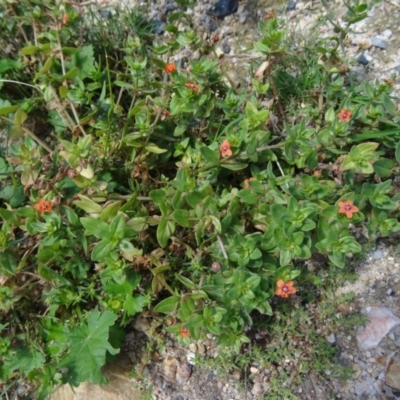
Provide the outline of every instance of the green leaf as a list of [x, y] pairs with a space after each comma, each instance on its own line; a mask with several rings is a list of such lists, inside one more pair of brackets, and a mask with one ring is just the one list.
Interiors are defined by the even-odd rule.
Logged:
[[400, 140], [398, 144], [397, 143], [395, 154], [396, 160], [400, 165]]
[[373, 164], [373, 168], [375, 173], [382, 178], [385, 178], [391, 175], [394, 164], [392, 160], [383, 158], [378, 160]]
[[36, 53], [39, 49], [37, 46], [26, 46], [20, 50], [20, 53], [23, 55], [32, 55]]
[[24, 186], [20, 185], [14, 186], [16, 187], [9, 185], [11, 186], [7, 186], [2, 190], [0, 192], [0, 198], [4, 199], [5, 201], [9, 203], [12, 208], [16, 208], [22, 205], [26, 198], [25, 194], [24, 193]]
[[6, 252], [0, 252], [0, 271], [2, 275], [8, 276], [13, 275], [16, 273], [18, 265], [18, 261], [15, 256], [10, 253]]
[[165, 202], [165, 198], [166, 194], [164, 190], [160, 189], [157, 189], [150, 191], [149, 196], [156, 204], [160, 204]]
[[192, 221], [189, 220], [189, 216], [190, 216], [188, 211], [183, 209], [176, 209], [171, 215], [175, 222], [184, 227], [189, 227], [193, 225]]
[[223, 162], [221, 162], [221, 167], [234, 171], [236, 171], [244, 169], [248, 166], [248, 164], [235, 161], [234, 159], [230, 159], [232, 160], [227, 160]]
[[19, 345], [14, 355], [11, 360], [7, 362], [7, 367], [13, 371], [19, 369], [23, 374], [27, 374], [31, 371], [42, 366], [45, 360], [45, 359], [42, 353], [36, 350], [25, 345]]
[[248, 204], [256, 204], [258, 201], [258, 195], [253, 190], [249, 189], [243, 189], [238, 192], [238, 197], [244, 202]]
[[92, 235], [96, 237], [101, 239], [106, 237], [108, 236], [109, 226], [108, 224], [102, 221], [93, 218], [83, 217], [79, 219], [81, 223], [85, 229], [85, 235], [88, 236]]
[[205, 146], [200, 147], [200, 151], [204, 158], [208, 163], [217, 164], [219, 163], [219, 155], [218, 151], [214, 151], [209, 148]]
[[132, 229], [137, 232], [140, 232], [146, 229], [147, 229], [147, 218], [143, 217], [134, 217], [126, 222], [125, 226], [128, 228]]
[[145, 149], [152, 153], [159, 154], [165, 153], [168, 150], [166, 149], [162, 149], [158, 147], [158, 146], [153, 143], [148, 143], [150, 144], [146, 145]]
[[175, 223], [172, 221], [165, 218], [162, 218], [157, 228], [157, 240], [161, 247], [166, 247], [167, 244], [169, 239], [174, 232], [175, 230]]
[[67, 63], [67, 69], [71, 69], [76, 66], [80, 72], [79, 77], [82, 79], [91, 74], [89, 73], [95, 72], [95, 66], [94, 68], [95, 63], [93, 47], [92, 45], [88, 45], [81, 48], [78, 53], [73, 54], [71, 58], [71, 62]]
[[186, 195], [186, 200], [190, 207], [194, 208], [203, 200], [208, 196], [208, 193], [204, 190], [202, 191], [194, 191]]
[[114, 217], [109, 227], [109, 232], [112, 236], [116, 237], [121, 238], [124, 236], [125, 221], [124, 215], [123, 214], [119, 214]]
[[6, 58], [0, 60], [0, 74], [2, 74], [7, 71], [12, 69], [16, 69], [18, 70], [23, 69], [24, 66], [22, 62]]
[[0, 108], [0, 115], [6, 115], [10, 114], [14, 112], [20, 108], [20, 105], [15, 105], [13, 106], [8, 106]]
[[107, 382], [101, 372], [101, 367], [106, 363], [106, 353], [108, 352], [113, 355], [117, 354], [119, 350], [112, 347], [109, 342], [109, 332], [118, 317], [112, 312], [108, 310], [101, 313], [96, 309], [89, 313], [85, 321], [81, 322], [81, 324], [70, 332], [70, 351], [66, 357], [60, 362], [59, 367], [67, 367], [68, 371], [65, 376], [68, 383], [78, 387], [79, 382], [88, 381], [95, 384], [102, 384]]
[[141, 295], [136, 295], [132, 296], [128, 296], [124, 302], [123, 305], [125, 311], [126, 311], [127, 315], [131, 316], [137, 313], [142, 311], [144, 307], [146, 301], [146, 297]]
[[100, 261], [107, 257], [112, 250], [115, 249], [116, 246], [107, 239], [102, 240], [96, 244], [92, 251], [91, 255], [91, 259], [94, 261]]
[[167, 314], [175, 310], [175, 309], [177, 305], [180, 300], [180, 296], [172, 296], [163, 300], [154, 307], [154, 311], [156, 312], [163, 313]]
[[103, 210], [102, 206], [87, 197], [82, 195], [77, 195], [79, 196], [81, 200], [78, 200], [74, 201], [74, 204], [94, 217], [98, 217], [102, 211]]
[[197, 290], [197, 286], [189, 279], [179, 274], [176, 274], [177, 279], [183, 283], [188, 289], [193, 290]]

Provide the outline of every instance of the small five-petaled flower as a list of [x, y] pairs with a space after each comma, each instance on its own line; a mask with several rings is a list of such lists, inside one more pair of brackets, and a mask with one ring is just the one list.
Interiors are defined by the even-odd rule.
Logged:
[[358, 212], [359, 211], [358, 207], [355, 206], [351, 200], [347, 200], [347, 201], [338, 203], [339, 209], [339, 214], [345, 214], [347, 218], [352, 218], [354, 213]]
[[188, 82], [184, 84], [186, 87], [194, 91], [194, 92], [198, 92], [199, 88], [199, 86], [198, 85], [191, 82]]
[[228, 157], [232, 155], [232, 152], [229, 141], [225, 139], [220, 146], [220, 153], [223, 158], [226, 157]]
[[34, 205], [34, 207], [40, 214], [41, 215], [46, 212], [52, 212], [52, 202], [44, 199], [40, 199], [39, 202]]
[[340, 122], [349, 122], [351, 118], [352, 114], [352, 111], [348, 110], [343, 108], [337, 115]]
[[186, 338], [190, 336], [190, 333], [188, 329], [183, 327], [180, 327], [180, 333], [183, 338]]
[[164, 68], [164, 69], [166, 73], [171, 74], [175, 72], [176, 71], [176, 67], [175, 63], [167, 63]]
[[245, 189], [249, 189], [250, 187], [249, 183], [250, 181], [254, 181], [257, 180], [253, 177], [252, 177], [248, 179], [245, 179], [243, 183]]
[[277, 281], [277, 288], [274, 293], [277, 296], [279, 296], [283, 298], [288, 298], [290, 294], [295, 294], [297, 289], [293, 287], [294, 283], [295, 282], [291, 281], [285, 282], [281, 279]]

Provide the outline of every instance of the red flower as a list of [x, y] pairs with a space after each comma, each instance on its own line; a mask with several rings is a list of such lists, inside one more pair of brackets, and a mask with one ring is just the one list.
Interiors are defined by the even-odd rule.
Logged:
[[220, 146], [220, 153], [222, 157], [227, 157], [232, 155], [232, 152], [229, 141], [228, 140], [224, 140]]
[[293, 281], [285, 282], [282, 280], [278, 280], [277, 283], [277, 288], [274, 293], [277, 296], [279, 296], [283, 298], [288, 298], [290, 294], [295, 294], [297, 290], [293, 287], [294, 283]]
[[391, 86], [394, 86], [395, 83], [393, 79], [385, 79], [387, 78], [383, 79], [383, 81]]
[[191, 89], [195, 92], [198, 92], [199, 88], [199, 86], [191, 82], [186, 82], [188, 83], [183, 84], [190, 89]]
[[164, 68], [165, 72], [169, 74], [171, 74], [175, 72], [177, 68], [176, 67], [175, 63], [167, 63]]
[[170, 117], [170, 112], [168, 110], [164, 109], [163, 111], [162, 109], [161, 116], [161, 120], [162, 120], [166, 119]]
[[243, 184], [245, 189], [251, 188], [250, 187], [249, 182], [251, 181], [255, 181], [256, 179], [254, 177], [250, 177], [252, 178], [246, 179], [244, 180]]
[[40, 214], [41, 215], [46, 212], [52, 212], [52, 205], [51, 201], [43, 200], [45, 199], [40, 199], [39, 202], [34, 205], [34, 207]]
[[338, 114], [338, 118], [340, 122], [349, 122], [350, 120], [352, 115], [352, 111], [348, 110], [343, 108]]
[[338, 203], [339, 209], [339, 214], [345, 214], [347, 218], [351, 218], [353, 217], [353, 213], [355, 213], [359, 211], [358, 207], [354, 206], [353, 202], [351, 200], [347, 200], [347, 201]]
[[188, 329], [183, 327], [180, 327], [180, 333], [183, 338], [186, 338], [190, 336], [190, 333]]
[[271, 11], [269, 11], [264, 17], [265, 21], [266, 20], [272, 19], [277, 17], [275, 16], [277, 16], [275, 12]]
[[67, 25], [68, 23], [69, 17], [70, 16], [66, 13], [63, 14], [62, 23], [63, 25]]

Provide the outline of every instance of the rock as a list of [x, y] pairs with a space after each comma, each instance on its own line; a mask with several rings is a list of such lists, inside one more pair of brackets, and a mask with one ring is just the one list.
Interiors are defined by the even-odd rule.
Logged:
[[374, 259], [377, 260], [381, 259], [383, 255], [382, 251], [379, 249], [378, 249], [374, 251], [373, 256]]
[[288, 0], [290, 1], [287, 4], [286, 9], [287, 11], [291, 11], [295, 9], [296, 7], [296, 3], [297, 5], [296, 1], [292, 0]]
[[164, 32], [166, 25], [167, 24], [163, 22], [158, 19], [155, 19], [154, 22], [154, 32], [157, 34], [162, 34]]
[[162, 368], [162, 374], [166, 380], [170, 382], [174, 382], [175, 381], [178, 364], [179, 364], [177, 359], [173, 357], [168, 357], [163, 361]]
[[195, 354], [190, 352], [191, 353], [188, 353], [186, 357], [188, 362], [190, 363], [188, 364], [195, 365], [196, 354], [195, 356]]
[[178, 384], [182, 384], [186, 383], [189, 379], [191, 375], [192, 371], [192, 365], [187, 362], [182, 362], [178, 364], [176, 372], [176, 381]]
[[353, 374], [353, 379], [358, 379], [361, 374], [361, 369], [359, 365], [355, 363], [352, 364]]
[[371, 40], [372, 45], [381, 49], [384, 50], [387, 48], [387, 43], [381, 39], [377, 37], [372, 37]]
[[112, 13], [111, 11], [106, 9], [102, 9], [101, 11], [100, 9], [100, 14], [101, 18], [105, 19], [108, 20], [106, 19], [111, 19], [112, 17]]
[[222, 48], [225, 54], [229, 54], [231, 50], [230, 46], [228, 45], [230, 44], [224, 43], [223, 42]]
[[248, 13], [246, 12], [244, 12], [240, 14], [239, 19], [239, 23], [244, 24], [246, 22], [248, 15]]
[[368, 55], [361, 54], [357, 59], [358, 62], [363, 65], [368, 65], [369, 63], [372, 59], [372, 57]]
[[263, 389], [261, 383], [257, 382], [253, 385], [252, 391], [251, 389], [251, 394], [255, 396], [258, 396], [262, 394], [263, 393]]
[[215, 54], [217, 55], [218, 59], [221, 59], [224, 55], [225, 54], [221, 48], [217, 47], [215, 50]]
[[380, 36], [385, 37], [383, 38], [389, 39], [392, 35], [392, 31], [389, 29], [385, 29], [381, 34]]
[[326, 338], [327, 340], [330, 344], [334, 344], [336, 340], [335, 335], [333, 334], [331, 334]]
[[210, 21], [207, 25], [207, 29], [211, 32], [213, 32], [217, 30], [218, 28], [217, 24], [212, 21]]
[[394, 389], [400, 390], [400, 357], [396, 356], [390, 360], [387, 368], [386, 371], [385, 381], [387, 385]]
[[366, 50], [372, 47], [372, 41], [369, 39], [356, 39], [354, 43], [361, 48], [361, 49]]
[[105, 385], [97, 385], [86, 382], [73, 389], [67, 384], [60, 386], [49, 398], [49, 400], [85, 400], [89, 399], [102, 400], [116, 400], [137, 399], [141, 398], [140, 390], [135, 388], [133, 381], [129, 379], [129, 375], [132, 369], [132, 366], [127, 356], [123, 355], [119, 355], [113, 363], [108, 366], [104, 367], [103, 373], [109, 382]]
[[385, 366], [386, 366], [386, 357], [384, 356], [379, 356], [377, 359], [377, 361], [380, 365]]
[[386, 335], [394, 328], [400, 325], [400, 319], [396, 316], [388, 309], [384, 307], [377, 308], [372, 308], [367, 315], [369, 321], [364, 328], [359, 328], [356, 335], [358, 346], [361, 350], [367, 350], [375, 348]]
[[237, 11], [238, 7], [238, 0], [219, 0], [217, 3], [208, 10], [207, 9], [207, 14], [210, 15], [220, 18], [222, 18], [233, 13]]

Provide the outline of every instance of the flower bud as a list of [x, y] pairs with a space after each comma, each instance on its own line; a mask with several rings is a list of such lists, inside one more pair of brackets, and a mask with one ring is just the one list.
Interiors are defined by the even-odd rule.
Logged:
[[211, 266], [211, 270], [214, 272], [216, 272], [220, 271], [221, 267], [220, 263], [218, 262], [213, 262]]

